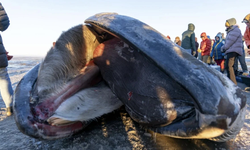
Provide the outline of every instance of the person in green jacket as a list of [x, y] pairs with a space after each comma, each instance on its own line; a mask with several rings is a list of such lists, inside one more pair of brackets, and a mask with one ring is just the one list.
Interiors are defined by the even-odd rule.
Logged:
[[188, 25], [188, 30], [183, 32], [182, 35], [182, 40], [181, 47], [187, 50], [191, 55], [195, 56], [196, 52], [195, 39], [195, 34], [194, 32], [195, 28], [194, 24], [190, 23]]

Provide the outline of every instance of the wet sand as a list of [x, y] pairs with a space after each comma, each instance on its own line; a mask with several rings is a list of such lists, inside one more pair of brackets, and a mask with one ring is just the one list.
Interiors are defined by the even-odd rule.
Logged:
[[[244, 125], [237, 137], [227, 142], [221, 143], [205, 140], [191, 140], [177, 139], [168, 137], [148, 131], [132, 120], [123, 108], [112, 113], [104, 116], [94, 121], [85, 129], [81, 132], [71, 137], [50, 141], [35, 139], [25, 135], [18, 130], [13, 116], [7, 117], [4, 109], [0, 109], [0, 150], [8, 150], [12, 149], [21, 150], [23, 149], [28, 150], [40, 149], [67, 150], [76, 150], [80, 149], [85, 150], [119, 150], [142, 149], [155, 150], [153, 149], [168, 150], [205, 150], [245, 150], [250, 149], [250, 92], [245, 92], [247, 99], [247, 108]], [[25, 63], [22, 60], [23, 66], [17, 69], [13, 68], [9, 68], [9, 72], [12, 83], [13, 89], [15, 89], [18, 83], [28, 70], [30, 70], [35, 64], [40, 62], [41, 58], [36, 58], [33, 63]], [[238, 83], [238, 86], [245, 90], [246, 85], [242, 83]], [[4, 108], [4, 104], [0, 96], [0, 108]]]

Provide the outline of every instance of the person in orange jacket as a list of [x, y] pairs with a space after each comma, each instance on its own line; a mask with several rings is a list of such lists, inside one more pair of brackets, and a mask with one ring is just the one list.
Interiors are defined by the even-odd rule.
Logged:
[[202, 34], [201, 32], [201, 37], [202, 41], [200, 45], [201, 53], [201, 59], [204, 63], [208, 63], [208, 57], [210, 56], [211, 44], [211, 40], [207, 38], [207, 36], [205, 32], [203, 32]]
[[175, 39], [174, 43], [175, 43], [180, 46], [181, 46], [181, 41], [179, 37], [177, 36]]
[[250, 55], [250, 14], [249, 14], [247, 15], [246, 15], [242, 22], [243, 23], [247, 24], [246, 25], [246, 29], [244, 35], [244, 37], [245, 43], [248, 49], [249, 49], [248, 52]]

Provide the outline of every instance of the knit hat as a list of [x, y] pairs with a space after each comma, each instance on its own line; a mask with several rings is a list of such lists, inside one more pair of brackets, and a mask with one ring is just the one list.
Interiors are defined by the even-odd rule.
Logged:
[[227, 20], [226, 21], [225, 26], [228, 27], [232, 26], [236, 24], [236, 19], [235, 18], [231, 18]]
[[250, 22], [250, 14], [249, 14], [247, 15], [246, 15], [242, 22], [242, 23], [246, 23]]

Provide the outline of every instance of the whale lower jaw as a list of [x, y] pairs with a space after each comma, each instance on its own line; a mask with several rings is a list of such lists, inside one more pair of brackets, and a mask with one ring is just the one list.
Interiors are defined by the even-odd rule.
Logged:
[[231, 139], [234, 139], [237, 135], [241, 129], [243, 127], [245, 118], [246, 110], [246, 106], [242, 109], [241, 109], [236, 119], [233, 123], [229, 128], [229, 129], [224, 131], [224, 133], [216, 137], [212, 137], [208, 139], [214, 141], [219, 142], [224, 142]]
[[[162, 136], [163, 135], [174, 138], [183, 139], [208, 139], [212, 141], [220, 142], [224, 142], [235, 138], [241, 129], [243, 127], [245, 118], [246, 110], [246, 105], [239, 113], [236, 119], [232, 124], [233, 125], [229, 126], [227, 130], [216, 127], [208, 127], [204, 129], [201, 130], [197, 135], [189, 136], [185, 135], [181, 136], [180, 134], [178, 135], [175, 134], [178, 133], [185, 133], [180, 130], [176, 132], [172, 133], [164, 134], [163, 132]], [[153, 130], [152, 132], [154, 132]]]

